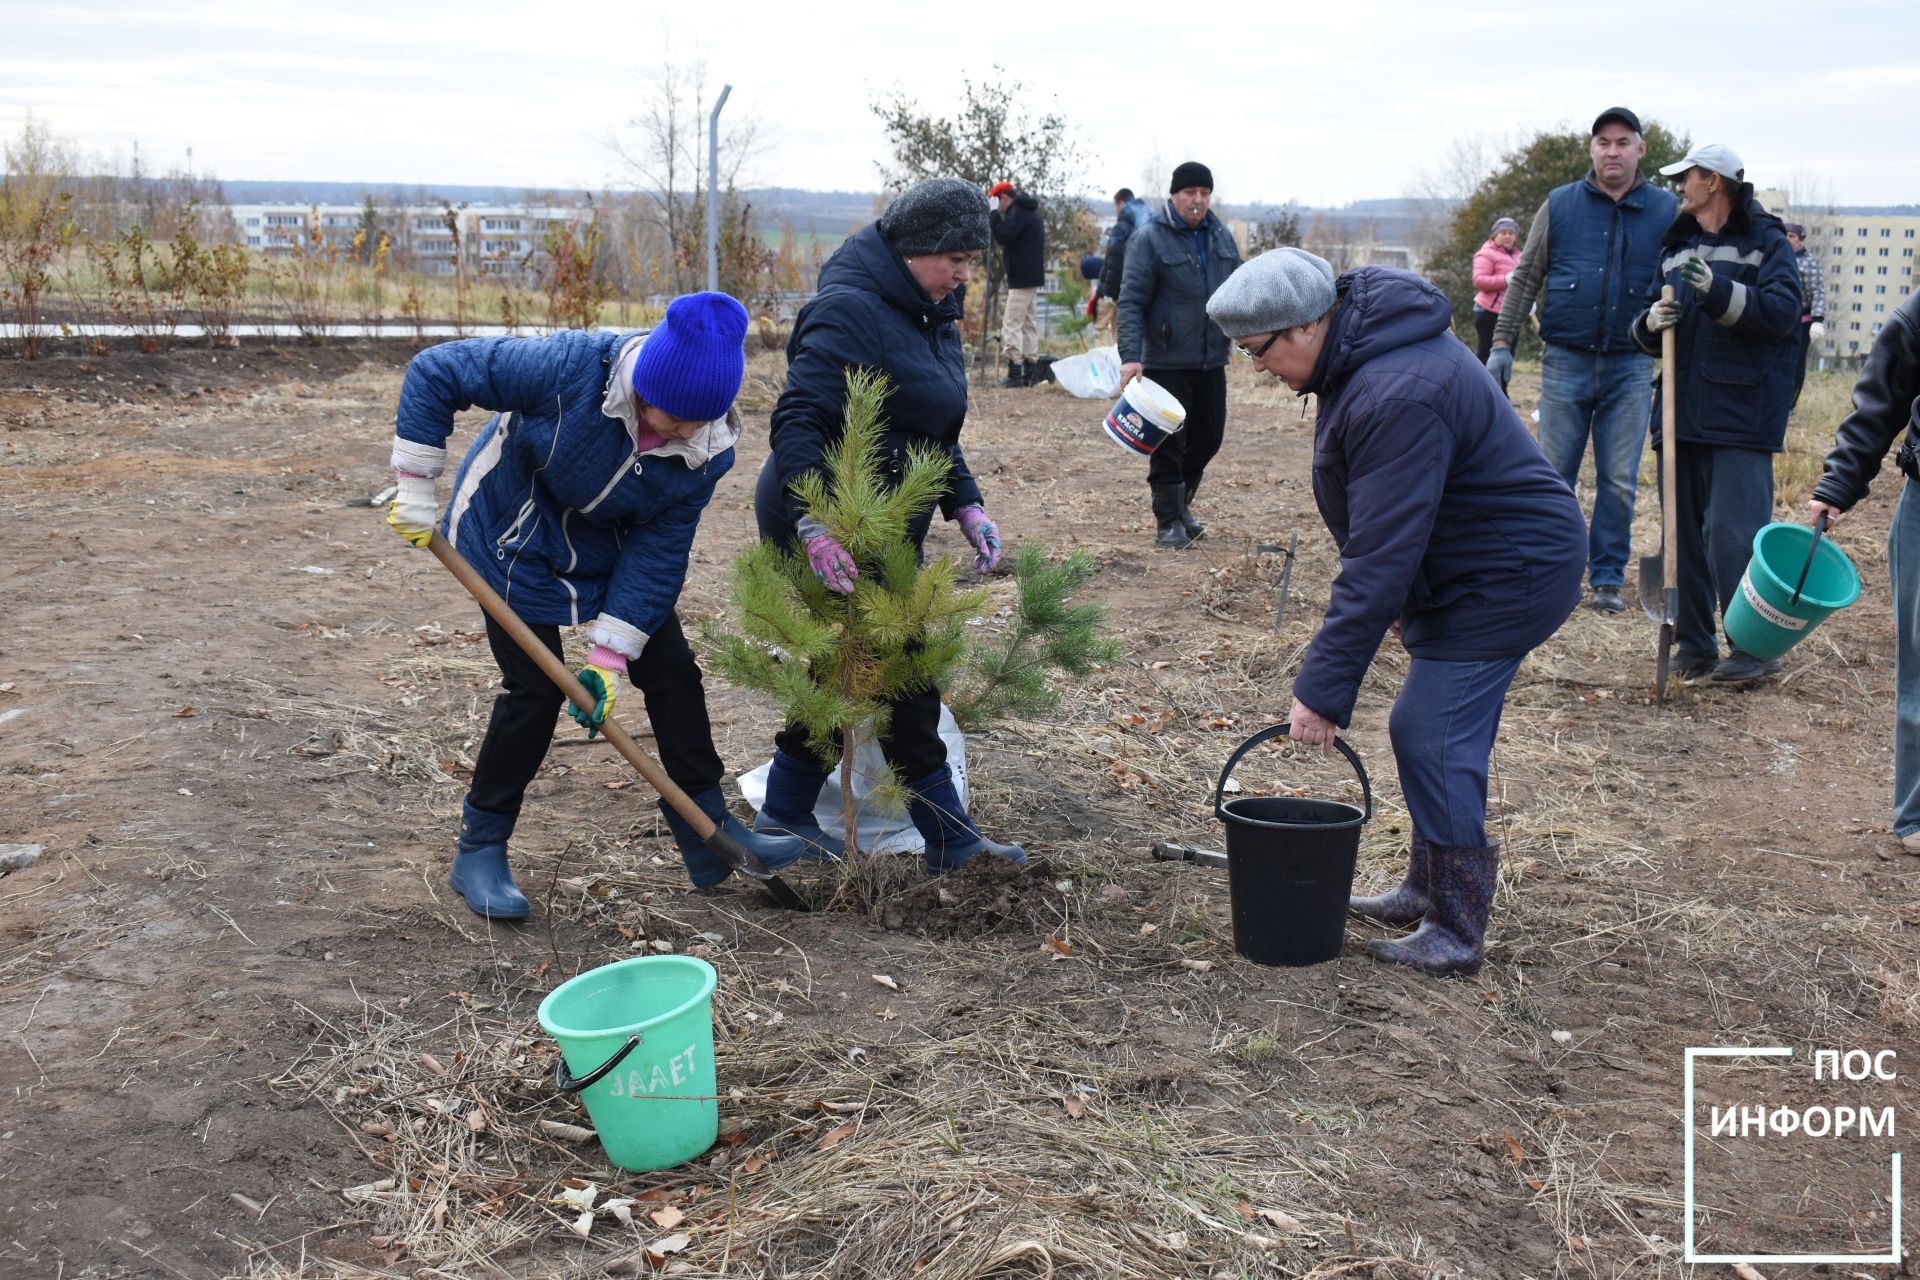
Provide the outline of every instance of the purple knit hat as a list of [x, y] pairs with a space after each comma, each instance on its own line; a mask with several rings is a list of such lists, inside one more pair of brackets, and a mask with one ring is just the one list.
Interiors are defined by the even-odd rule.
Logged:
[[723, 417], [736, 398], [744, 375], [744, 340], [750, 316], [740, 302], [721, 292], [701, 292], [679, 297], [669, 304], [663, 322], [648, 333], [640, 349], [632, 375], [634, 389], [642, 400], [677, 419], [707, 422]]

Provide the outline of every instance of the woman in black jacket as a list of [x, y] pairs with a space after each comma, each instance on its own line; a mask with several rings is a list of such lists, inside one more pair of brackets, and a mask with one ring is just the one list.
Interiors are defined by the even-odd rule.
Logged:
[[1920, 445], [1920, 292], [1905, 300], [1882, 327], [1853, 393], [1853, 410], [1840, 426], [1809, 505], [1811, 514], [1836, 519], [1863, 499], [1895, 439], [1902, 439], [1895, 464], [1906, 478], [1889, 533], [1888, 552], [1896, 628], [1896, 720], [1894, 778], [1894, 832], [1907, 852], [1920, 855], [1920, 497], [1912, 482], [1920, 479], [1916, 450]]
[[[806, 517], [791, 487], [805, 472], [825, 470], [824, 455], [843, 432], [847, 368], [878, 370], [890, 379], [882, 452], [897, 477], [911, 445], [930, 443], [944, 450], [951, 462], [947, 491], [938, 504], [947, 519], [957, 521], [976, 552], [975, 567], [984, 573], [998, 566], [1002, 543], [957, 441], [968, 405], [965, 355], [956, 324], [962, 313], [958, 293], [990, 239], [987, 207], [979, 189], [959, 179], [936, 177], [897, 196], [878, 221], [858, 231], [837, 249], [821, 271], [819, 292], [799, 312], [788, 346], [789, 376], [771, 417], [771, 451], [757, 484], [755, 508], [761, 537], [802, 552], [826, 587], [850, 595], [860, 570], [849, 553], [820, 525]], [[941, 691], [933, 685], [893, 702], [881, 752], [908, 780], [910, 816], [926, 842], [925, 862], [931, 871], [949, 870], [983, 851], [1023, 863], [1023, 849], [990, 841], [975, 827], [960, 801], [938, 731]], [[844, 853], [842, 843], [822, 831], [812, 813], [832, 765], [808, 748], [805, 728], [789, 724], [779, 734], [756, 831], [797, 835], [829, 853]], [[909, 528], [917, 546], [923, 543], [933, 514], [929, 509]]]

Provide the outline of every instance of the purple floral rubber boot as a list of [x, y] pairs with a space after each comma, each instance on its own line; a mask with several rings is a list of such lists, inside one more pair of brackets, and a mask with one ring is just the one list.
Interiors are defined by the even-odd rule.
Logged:
[[1493, 843], [1477, 849], [1430, 845], [1432, 907], [1419, 929], [1403, 938], [1371, 940], [1367, 945], [1368, 954], [1382, 961], [1413, 967], [1433, 976], [1475, 975], [1483, 963], [1485, 931], [1496, 889], [1499, 844]]
[[1371, 921], [1389, 925], [1403, 925], [1415, 923], [1426, 916], [1431, 907], [1430, 889], [1431, 875], [1430, 869], [1431, 847], [1423, 837], [1416, 833], [1411, 836], [1408, 871], [1402, 884], [1386, 893], [1370, 897], [1350, 897], [1348, 908], [1349, 914]]

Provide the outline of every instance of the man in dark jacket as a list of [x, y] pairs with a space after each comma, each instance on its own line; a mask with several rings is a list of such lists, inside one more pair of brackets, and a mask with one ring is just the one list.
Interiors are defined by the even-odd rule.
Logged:
[[989, 217], [992, 236], [1002, 246], [1007, 286], [1003, 326], [1003, 347], [1009, 367], [1003, 387], [1029, 386], [1038, 379], [1039, 332], [1037, 322], [1037, 299], [1045, 277], [1045, 233], [1036, 198], [1005, 181], [995, 184], [989, 193], [997, 206]]
[[1588, 545], [1594, 609], [1615, 614], [1625, 608], [1620, 592], [1629, 555], [1639, 467], [1644, 447], [1646, 398], [1653, 362], [1630, 341], [1629, 325], [1658, 292], [1660, 236], [1675, 216], [1674, 196], [1647, 183], [1638, 166], [1646, 151], [1638, 118], [1626, 108], [1614, 106], [1595, 119], [1589, 148], [1594, 167], [1579, 181], [1554, 189], [1537, 213], [1502, 307], [1487, 366], [1504, 387], [1511, 377], [1514, 345], [1537, 297], [1540, 301], [1540, 333], [1544, 343], [1538, 437], [1540, 446], [1569, 487], [1576, 485], [1590, 436], [1597, 479]]
[[1677, 326], [1677, 369], [1662, 374], [1676, 379], [1678, 612], [1675, 634], [1681, 678], [1744, 685], [1774, 674], [1781, 664], [1734, 649], [1721, 660], [1714, 617], [1716, 602], [1723, 615], [1745, 573], [1754, 536], [1773, 516], [1773, 455], [1781, 450], [1793, 396], [1801, 297], [1799, 273], [1780, 221], [1756, 202], [1738, 156], [1722, 144], [1705, 144], [1660, 172], [1680, 178], [1680, 213], [1662, 240], [1661, 275], [1676, 289], [1674, 303], [1656, 302], [1633, 322], [1633, 339], [1645, 352], [1659, 351], [1661, 330]]
[[1208, 167], [1190, 160], [1174, 169], [1168, 201], [1129, 239], [1118, 305], [1118, 339], [1122, 385], [1143, 374], [1177, 399], [1187, 412], [1182, 429], [1162, 442], [1151, 456], [1149, 472], [1158, 545], [1182, 549], [1205, 531], [1186, 509], [1200, 486], [1206, 466], [1222, 445], [1226, 415], [1226, 367], [1231, 344], [1206, 313], [1207, 300], [1240, 264], [1240, 253], [1230, 232], [1210, 210], [1213, 179]]
[[1452, 310], [1444, 295], [1414, 273], [1372, 266], [1336, 277], [1328, 263], [1297, 248], [1261, 254], [1211, 297], [1207, 311], [1261, 369], [1317, 400], [1312, 478], [1316, 503], [1341, 552], [1327, 613], [1296, 674], [1290, 718], [1293, 739], [1330, 750], [1336, 729], [1349, 725], [1367, 668], [1390, 627], [1412, 657], [1389, 719], [1390, 736], [1412, 829], [1407, 879], [1385, 896], [1353, 899], [1354, 913], [1389, 924], [1423, 923], [1409, 938], [1370, 942], [1373, 956], [1438, 974], [1475, 972], [1481, 964], [1499, 851], [1485, 831], [1486, 778], [1505, 693], [1525, 655], [1552, 634], [1579, 603], [1587, 533], [1574, 495], [1534, 444], [1490, 374], [1451, 332]]
[[1840, 426], [1809, 505], [1811, 514], [1837, 519], [1865, 498], [1889, 448], [1903, 436], [1895, 463], [1906, 478], [1888, 537], [1888, 555], [1896, 631], [1896, 731], [1894, 741], [1894, 832], [1908, 853], [1920, 855], [1920, 487], [1920, 463], [1915, 460], [1920, 444], [1920, 293], [1912, 294], [1900, 305], [1878, 333], [1853, 393], [1853, 410]]
[[[1103, 265], [1095, 297], [1118, 301], [1124, 271], [1126, 247], [1131, 237], [1150, 218], [1150, 212], [1145, 202], [1137, 197], [1130, 188], [1122, 187], [1114, 193], [1115, 222], [1107, 229], [1102, 241]], [[1118, 341], [1111, 309], [1107, 323], [1111, 335]]]

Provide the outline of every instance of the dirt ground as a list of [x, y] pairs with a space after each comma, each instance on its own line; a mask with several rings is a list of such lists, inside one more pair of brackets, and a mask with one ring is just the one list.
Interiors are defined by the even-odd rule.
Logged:
[[[564, 724], [513, 846], [534, 919], [490, 928], [444, 886], [460, 797], [491, 694], [478, 610], [432, 559], [397, 540], [363, 500], [381, 487], [405, 347], [248, 348], [0, 361], [0, 770], [0, 842], [44, 845], [37, 864], [0, 879], [0, 1069], [15, 1098], [0, 1121], [0, 1272], [10, 1276], [1046, 1276], [1677, 1277], [1733, 1274], [1684, 1260], [1683, 1049], [1788, 1045], [1794, 1057], [1697, 1064], [1696, 1245], [1707, 1254], [1883, 1255], [1913, 1234], [1888, 1196], [1895, 1135], [1709, 1137], [1711, 1106], [1905, 1108], [1903, 1081], [1814, 1080], [1816, 1050], [1887, 1050], [1920, 1065], [1916, 871], [1889, 833], [1892, 655], [1883, 546], [1890, 482], [1836, 535], [1864, 572], [1866, 596], [1793, 653], [1777, 683], [1747, 691], [1700, 687], [1651, 706], [1654, 629], [1642, 616], [1580, 613], [1521, 670], [1496, 752], [1492, 824], [1507, 847], [1487, 966], [1475, 980], [1435, 981], [1371, 963], [1355, 924], [1337, 961], [1305, 969], [1260, 968], [1234, 955], [1224, 874], [1150, 859], [1156, 838], [1220, 847], [1212, 784], [1236, 742], [1280, 717], [1336, 563], [1307, 484], [1312, 423], [1289, 394], [1236, 378], [1228, 444], [1194, 507], [1210, 536], [1183, 554], [1153, 549], [1142, 468], [1098, 433], [1099, 406], [1048, 389], [978, 392], [964, 443], [1007, 537], [1091, 549], [1124, 653], [1044, 721], [1014, 722], [969, 740], [978, 818], [1037, 855], [1025, 876], [926, 887], [904, 863], [873, 911], [783, 912], [750, 887], [691, 892], [644, 786], [614, 753]], [[714, 962], [722, 1144], [679, 1171], [625, 1175], [545, 1122], [585, 1123], [547, 1084], [554, 1055], [532, 1013], [563, 975], [647, 949], [696, 952]], [[751, 366], [740, 455], [701, 525], [683, 614], [723, 611], [727, 561], [751, 536], [750, 495], [782, 366], [769, 354]], [[1390, 644], [1377, 658], [1350, 735], [1371, 773], [1377, 814], [1362, 838], [1361, 885], [1395, 877], [1407, 835], [1384, 725], [1406, 661]], [[708, 680], [722, 757], [742, 771], [767, 757], [772, 708]], [[1245, 787], [1353, 795], [1342, 765], [1261, 750], [1236, 775]], [[553, 1195], [570, 1179], [640, 1198], [631, 1226], [604, 1215], [583, 1242]], [[1815, 379], [1795, 440], [1815, 450], [1846, 390]], [[1907, 1275], [1886, 1263], [1756, 1264], [1763, 1274]], [[1276, 630], [1277, 551], [1297, 529], [1301, 552]], [[798, 877], [824, 901], [830, 870]], [[1648, 502], [1637, 551], [1656, 541]]]

